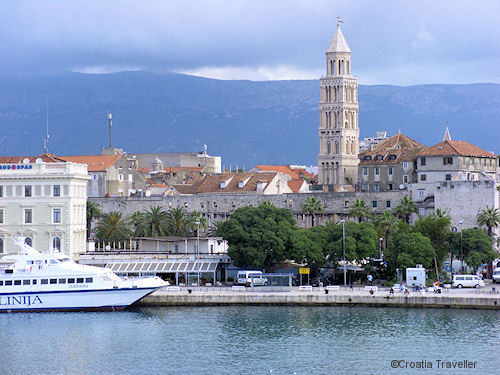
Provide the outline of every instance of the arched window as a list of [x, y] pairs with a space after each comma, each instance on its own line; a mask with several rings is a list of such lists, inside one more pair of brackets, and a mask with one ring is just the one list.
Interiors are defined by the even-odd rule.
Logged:
[[338, 154], [339, 154], [339, 146], [338, 142], [335, 142], [335, 153]]
[[52, 246], [54, 251], [55, 250], [60, 251], [61, 249], [61, 239], [59, 237], [55, 237], [54, 236]]
[[0, 253], [3, 253], [4, 251], [4, 242], [3, 238], [0, 238]]
[[26, 237], [24, 241], [27, 245], [32, 246], [32, 239], [30, 237]]
[[327, 154], [331, 154], [331, 144], [329, 140], [327, 143]]
[[355, 144], [353, 141], [351, 144], [351, 154], [355, 154]]

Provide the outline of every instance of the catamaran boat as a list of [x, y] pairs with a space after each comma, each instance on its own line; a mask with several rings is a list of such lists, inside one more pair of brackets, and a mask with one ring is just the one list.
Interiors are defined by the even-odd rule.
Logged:
[[21, 249], [19, 254], [7, 255], [0, 259], [0, 312], [34, 312], [57, 311], [115, 311], [122, 310], [162, 287], [169, 284], [158, 277], [150, 277], [123, 279], [116, 275], [109, 269], [78, 264], [70, 260], [65, 254], [58, 252], [42, 253], [25, 243], [23, 239], [13, 240]]

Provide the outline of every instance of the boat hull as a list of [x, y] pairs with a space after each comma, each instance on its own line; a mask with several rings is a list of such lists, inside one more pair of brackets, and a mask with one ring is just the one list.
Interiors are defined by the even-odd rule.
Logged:
[[132, 288], [89, 290], [50, 291], [36, 292], [12, 293], [0, 293], [0, 313], [23, 312], [75, 311], [120, 311], [155, 291], [159, 287], [148, 287], [146, 288]]

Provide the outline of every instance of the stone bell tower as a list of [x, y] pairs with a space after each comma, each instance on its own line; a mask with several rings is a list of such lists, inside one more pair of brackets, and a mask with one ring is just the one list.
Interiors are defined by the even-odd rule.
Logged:
[[351, 51], [341, 31], [339, 20], [337, 28], [326, 54], [326, 76], [320, 79], [320, 97], [319, 108], [320, 120], [319, 129], [318, 184], [356, 184], [358, 173], [358, 142], [359, 138], [358, 115], [358, 104], [357, 95], [358, 87], [357, 78], [351, 76]]

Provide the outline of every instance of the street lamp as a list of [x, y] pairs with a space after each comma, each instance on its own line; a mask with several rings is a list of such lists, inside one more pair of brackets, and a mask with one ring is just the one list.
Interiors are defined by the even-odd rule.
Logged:
[[463, 271], [463, 251], [462, 234], [462, 230], [463, 220], [459, 221], [460, 229], [460, 233], [461, 237], [460, 241], [461, 259], [461, 265], [460, 269], [462, 273]]
[[341, 220], [340, 222], [342, 223], [343, 243], [343, 253], [344, 271], [344, 285], [346, 288], [346, 266], [345, 249], [345, 220]]
[[196, 255], [199, 255], [199, 231], [200, 223], [201, 222], [197, 221], [195, 223], [197, 226], [197, 242], [196, 251]]
[[382, 261], [383, 257], [382, 248], [382, 244], [383, 238], [379, 238], [379, 259], [381, 259]]

